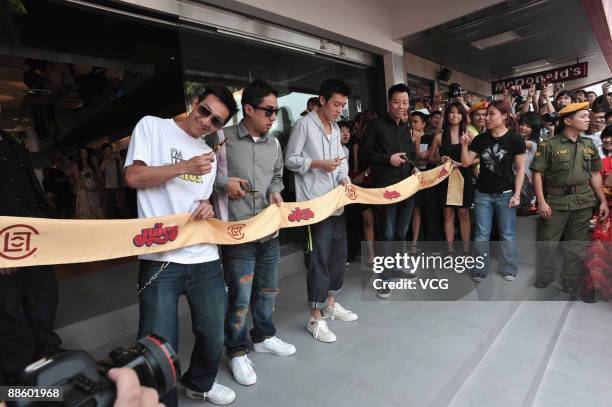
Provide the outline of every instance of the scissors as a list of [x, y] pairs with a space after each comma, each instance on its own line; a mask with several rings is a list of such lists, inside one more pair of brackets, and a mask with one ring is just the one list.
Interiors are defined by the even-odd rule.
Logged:
[[214, 147], [212, 151], [213, 154], [216, 154], [228, 140], [228, 138], [224, 138], [221, 142]]

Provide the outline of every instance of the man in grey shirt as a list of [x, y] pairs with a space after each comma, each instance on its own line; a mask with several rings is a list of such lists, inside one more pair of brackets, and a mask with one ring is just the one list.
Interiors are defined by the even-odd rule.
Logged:
[[[227, 194], [228, 200], [219, 199], [219, 204], [227, 203], [227, 208], [218, 208], [220, 213], [227, 213], [227, 220], [232, 221], [247, 219], [255, 216], [271, 204], [281, 204], [283, 159], [279, 141], [268, 133], [278, 114], [277, 92], [264, 81], [256, 80], [244, 89], [241, 100], [244, 118], [238, 125], [225, 128], [219, 138], [225, 140], [225, 168], [219, 168], [215, 183], [217, 194]], [[222, 247], [222, 257], [226, 283], [229, 290], [229, 305], [226, 320], [226, 350], [229, 367], [238, 383], [245, 385], [256, 384], [256, 375], [247, 354], [250, 344], [247, 337], [246, 319], [250, 303], [254, 327], [250, 332], [254, 350], [284, 356], [293, 355], [296, 351], [295, 347], [276, 337], [276, 329], [271, 319], [278, 290], [277, 272], [280, 253], [277, 232], [258, 241], [235, 245], [230, 245]], [[220, 157], [219, 167], [224, 166]]]
[[[321, 105], [318, 111], [309, 113], [297, 121], [292, 130], [285, 154], [287, 168], [295, 173], [296, 201], [305, 201], [317, 198], [341, 185], [345, 186], [349, 184], [347, 157], [344, 156], [339, 128], [336, 122], [346, 104], [351, 91], [348, 85], [339, 79], [328, 79], [319, 88], [319, 98]], [[323, 342], [334, 342], [336, 337], [323, 318], [339, 319], [345, 321], [354, 321], [358, 318], [356, 314], [342, 307], [335, 299], [335, 294], [342, 288], [344, 271], [347, 254], [346, 230], [341, 208], [328, 218], [307, 228], [308, 233], [305, 254], [305, 261], [307, 269], [307, 283], [308, 301], [311, 311], [306, 328], [314, 338]]]

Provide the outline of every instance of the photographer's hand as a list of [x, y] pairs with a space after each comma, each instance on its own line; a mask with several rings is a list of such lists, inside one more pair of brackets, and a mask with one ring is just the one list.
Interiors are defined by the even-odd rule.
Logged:
[[114, 407], [155, 407], [164, 406], [159, 401], [159, 396], [157, 391], [151, 388], [141, 386], [138, 377], [133, 369], [127, 368], [114, 368], [109, 371], [108, 377], [116, 383], [117, 393]]

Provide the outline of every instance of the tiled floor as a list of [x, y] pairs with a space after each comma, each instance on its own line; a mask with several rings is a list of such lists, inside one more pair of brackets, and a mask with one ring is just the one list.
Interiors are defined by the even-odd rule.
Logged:
[[[380, 301], [370, 288], [363, 289], [360, 264], [351, 264], [346, 273], [344, 289], [337, 300], [359, 314], [359, 320], [352, 323], [330, 320], [329, 325], [339, 338], [335, 344], [325, 344], [314, 340], [305, 330], [307, 316], [304, 269], [301, 254], [287, 255], [281, 259], [280, 292], [276, 306], [275, 319], [279, 337], [297, 346], [297, 353], [289, 357], [250, 353], [259, 380], [254, 386], [244, 387], [234, 382], [223, 359], [217, 381], [234, 389], [238, 397], [232, 406], [316, 406], [320, 405], [360, 407], [373, 406], [496, 406], [526, 406], [551, 407], [612, 406], [612, 306], [606, 303], [592, 304], [574, 303], [567, 307], [564, 297], [553, 286], [546, 290], [533, 290], [533, 248], [528, 241], [520, 241], [521, 265], [518, 279], [509, 283], [494, 273], [476, 288], [466, 274], [446, 275], [454, 288], [452, 301], [430, 301], [443, 298], [439, 294], [395, 293], [390, 301]], [[112, 313], [99, 316], [104, 319], [98, 329], [106, 332], [91, 330], [92, 335], [104, 335], [119, 327], [127, 336], [100, 344], [91, 352], [99, 358], [114, 347], [127, 345], [135, 339], [136, 310], [133, 305], [117, 309], [118, 301], [134, 304], [133, 291], [134, 269], [120, 267], [82, 286], [76, 281], [66, 284], [74, 297], [64, 304], [64, 310], [85, 315], [92, 312], [72, 309], [84, 295], [104, 298], [103, 291], [116, 287], [101, 308], [121, 313], [117, 322]], [[194, 340], [187, 311], [180, 319], [181, 334], [179, 354], [185, 371]], [[181, 391], [180, 403], [186, 407], [202, 404], [186, 398]], [[78, 329], [69, 332], [78, 340]], [[546, 301], [520, 302], [525, 299]]]
[[[298, 352], [289, 358], [255, 353], [249, 354], [258, 375], [258, 383], [247, 388], [234, 382], [223, 359], [217, 381], [233, 388], [239, 396], [232, 406], [309, 406], [327, 404], [337, 406], [441, 406], [445, 405], [460, 406], [521, 406], [537, 371], [537, 365], [547, 345], [556, 348], [534, 403], [540, 407], [609, 405], [612, 379], [612, 355], [609, 345], [612, 308], [607, 304], [574, 304], [558, 342], [551, 345], [551, 326], [559, 319], [564, 302], [473, 301], [379, 301], [372, 295], [362, 292], [359, 265], [355, 264], [347, 270], [345, 288], [338, 298], [341, 303], [359, 314], [359, 320], [353, 323], [330, 321], [330, 326], [339, 338], [335, 344], [326, 344], [315, 341], [304, 329], [307, 317], [303, 272], [296, 272], [281, 279], [282, 292], [278, 299], [275, 316], [279, 337], [296, 345]], [[181, 317], [181, 340], [179, 355], [185, 369], [193, 343], [189, 315]], [[129, 344], [134, 338], [129, 337], [95, 349], [96, 357], [105, 354], [111, 347]], [[521, 286], [521, 279], [509, 284], [494, 274], [489, 282], [500, 287]], [[181, 391], [180, 405], [194, 406], [200, 403], [185, 398]], [[573, 337], [585, 330], [591, 333], [588, 337]], [[566, 387], [572, 379], [575, 387]], [[601, 322], [608, 325], [597, 328]]]

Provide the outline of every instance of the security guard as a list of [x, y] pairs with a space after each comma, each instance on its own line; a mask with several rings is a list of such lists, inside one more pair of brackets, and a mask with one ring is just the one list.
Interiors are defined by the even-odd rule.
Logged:
[[602, 220], [608, 217], [609, 211], [604, 194], [602, 180], [600, 172], [602, 164], [596, 147], [590, 139], [581, 136], [589, 127], [589, 103], [569, 103], [559, 113], [560, 121], [556, 136], [541, 143], [530, 166], [533, 173], [533, 184], [537, 198], [540, 217], [538, 236], [539, 243], [537, 275], [535, 284], [536, 288], [545, 288], [554, 280], [555, 262], [555, 253], [560, 241], [564, 241], [563, 245], [565, 260], [561, 273], [563, 291], [570, 293], [575, 292], [582, 269], [582, 264], [588, 238], [589, 223], [596, 205], [596, 196], [600, 203], [599, 209]]

